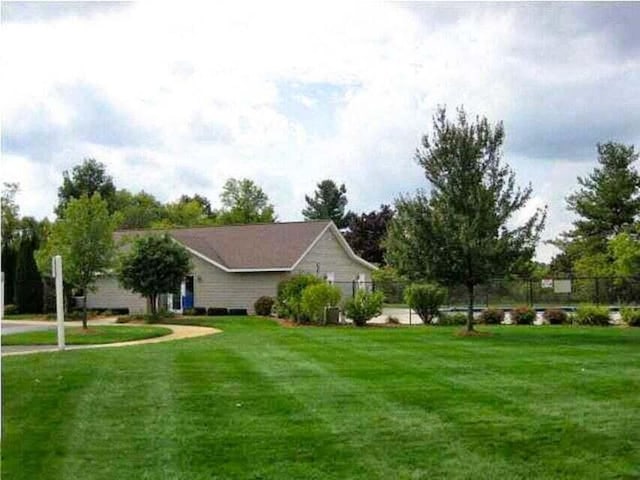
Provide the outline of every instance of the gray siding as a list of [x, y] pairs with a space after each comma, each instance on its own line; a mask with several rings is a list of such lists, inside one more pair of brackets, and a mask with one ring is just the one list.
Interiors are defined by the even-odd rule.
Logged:
[[330, 272], [334, 273], [336, 285], [342, 289], [344, 297], [352, 295], [352, 282], [358, 278], [359, 274], [363, 273], [367, 282], [371, 282], [371, 269], [350, 257], [335, 236], [333, 232], [329, 229], [323, 235], [309, 252], [305, 256], [295, 269], [295, 273], [306, 273], [317, 274], [321, 277], [325, 277]]
[[228, 273], [197, 257], [192, 256], [192, 262], [194, 266], [194, 305], [200, 307], [246, 308], [249, 312], [253, 312], [253, 304], [261, 296], [276, 296], [278, 282], [287, 277], [285, 272]]
[[146, 309], [146, 301], [142, 296], [123, 289], [119, 286], [116, 277], [103, 277], [98, 279], [97, 284], [97, 291], [94, 293], [88, 293], [87, 298], [87, 308], [91, 309], [102, 308], [112, 309], [115, 308], [128, 308], [131, 313], [143, 313]]

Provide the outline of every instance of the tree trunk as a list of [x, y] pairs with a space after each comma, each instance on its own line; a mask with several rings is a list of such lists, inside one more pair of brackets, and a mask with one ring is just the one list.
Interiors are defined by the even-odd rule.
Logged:
[[82, 319], [83, 325], [83, 329], [87, 330], [87, 300], [86, 289], [84, 290], [83, 303], [83, 315]]
[[467, 287], [469, 300], [468, 307], [468, 313], [466, 327], [466, 331], [470, 332], [474, 330], [473, 326], [474, 292], [474, 284], [468, 284]]
[[150, 307], [151, 315], [155, 316], [157, 312], [157, 296], [154, 294], [153, 294], [149, 297], [150, 303]]

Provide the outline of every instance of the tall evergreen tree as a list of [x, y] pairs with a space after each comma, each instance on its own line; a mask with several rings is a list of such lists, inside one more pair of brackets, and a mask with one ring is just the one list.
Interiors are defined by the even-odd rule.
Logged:
[[586, 240], [605, 240], [632, 226], [640, 213], [640, 176], [632, 164], [639, 159], [633, 147], [615, 143], [609, 142], [604, 144], [597, 144], [599, 167], [594, 169], [592, 173], [586, 177], [577, 177], [581, 188], [567, 198], [568, 209], [577, 214], [579, 218], [574, 223], [574, 230], [568, 235], [572, 238]]
[[43, 310], [43, 285], [41, 276], [34, 257], [34, 253], [39, 247], [40, 238], [38, 221], [30, 217], [22, 218], [22, 223], [16, 264], [15, 283], [15, 303], [20, 313], [41, 313]]
[[1, 194], [0, 201], [1, 227], [1, 247], [0, 251], [2, 270], [4, 274], [4, 298], [6, 303], [10, 303], [14, 302], [15, 294], [15, 272], [17, 257], [17, 238], [20, 220], [19, 213], [19, 207], [15, 200], [19, 187], [17, 183], [4, 183]]
[[314, 191], [313, 198], [305, 194], [305, 199], [307, 206], [301, 211], [306, 220], [319, 220], [323, 219], [332, 220], [338, 228], [345, 228], [347, 225], [347, 215], [345, 215], [345, 209], [348, 202], [346, 195], [347, 190], [344, 184], [338, 186], [333, 180], [327, 179], [317, 183], [317, 189]]
[[562, 251], [557, 255], [570, 261], [570, 272], [583, 276], [608, 276], [614, 274], [614, 259], [607, 243], [612, 239], [622, 233], [631, 231], [640, 214], [640, 176], [632, 164], [639, 158], [633, 146], [628, 146], [617, 143], [609, 142], [597, 145], [598, 157], [598, 166], [586, 177], [578, 177], [579, 190], [567, 197], [568, 209], [577, 215], [573, 229], [551, 243], [557, 246]]
[[419, 191], [414, 198], [402, 197], [396, 201], [396, 215], [390, 226], [386, 244], [388, 261], [403, 275], [415, 280], [434, 280], [446, 285], [465, 285], [469, 294], [467, 330], [473, 330], [474, 287], [492, 277], [507, 275], [528, 267], [545, 220], [545, 211], [538, 211], [522, 225], [510, 229], [510, 223], [514, 214], [525, 206], [531, 195], [531, 186], [521, 189], [516, 186], [514, 172], [502, 162], [503, 123], [491, 127], [486, 118], [476, 118], [475, 122], [469, 122], [463, 109], [458, 110], [457, 120], [454, 124], [447, 119], [445, 108], [440, 108], [434, 117], [432, 137], [425, 135], [416, 154], [416, 160], [424, 169], [426, 178], [431, 186], [430, 197]]

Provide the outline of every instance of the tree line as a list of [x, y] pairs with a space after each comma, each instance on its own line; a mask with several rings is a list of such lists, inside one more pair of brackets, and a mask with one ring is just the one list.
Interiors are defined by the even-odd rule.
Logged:
[[[433, 118], [431, 132], [423, 136], [415, 154], [415, 161], [422, 167], [429, 190], [421, 189], [413, 195], [401, 195], [390, 205], [381, 205], [379, 210], [357, 214], [347, 210], [347, 188], [329, 179], [319, 182], [311, 195], [305, 195], [304, 220], [331, 219], [340, 229], [355, 252], [366, 260], [384, 267], [375, 274], [386, 280], [416, 282], [435, 282], [442, 285], [465, 285], [469, 294], [468, 329], [472, 328], [474, 288], [492, 278], [539, 275], [635, 276], [640, 266], [639, 228], [640, 200], [640, 177], [633, 164], [639, 159], [634, 147], [612, 142], [597, 145], [597, 166], [588, 177], [578, 177], [579, 189], [567, 197], [567, 208], [577, 215], [572, 229], [551, 242], [561, 250], [548, 265], [534, 262], [533, 257], [546, 222], [546, 207], [516, 224], [514, 217], [525, 207], [533, 192], [533, 185], [519, 186], [513, 171], [503, 159], [504, 127], [501, 121], [493, 125], [484, 117], [469, 118], [462, 107], [451, 120], [445, 108], [439, 108]], [[149, 193], [117, 190], [103, 164], [91, 158], [63, 174], [63, 182], [58, 192], [57, 219], [55, 223], [20, 217], [15, 200], [17, 185], [7, 185], [2, 196], [2, 261], [8, 278], [6, 296], [25, 308], [30, 301], [18, 298], [24, 290], [37, 297], [36, 280], [31, 291], [23, 286], [38, 274], [37, 262], [43, 272], [48, 268], [47, 260], [54, 250], [82, 251], [90, 264], [88, 243], [110, 239], [115, 228], [164, 228], [278, 221], [273, 206], [262, 189], [249, 179], [228, 179], [220, 195], [221, 209], [213, 209], [209, 200], [201, 195], [183, 195], [177, 201], [163, 204]], [[80, 269], [71, 275], [74, 286], [83, 290], [90, 287]], [[92, 272], [101, 271], [103, 260], [94, 255]], [[87, 231], [95, 235], [89, 240]]]
[[[82, 163], [63, 173], [62, 183], [58, 190], [58, 202], [54, 210], [57, 218], [54, 222], [21, 216], [16, 200], [19, 185], [6, 183], [2, 192], [2, 268], [5, 273], [5, 303], [13, 304], [20, 313], [38, 313], [47, 309], [50, 287], [48, 279], [51, 255], [60, 254], [65, 257], [65, 278], [69, 292], [74, 288], [82, 293], [91, 288], [95, 274], [104, 270], [113, 259], [112, 237], [115, 230], [138, 229], [165, 229], [186, 227], [275, 222], [278, 220], [273, 205], [264, 191], [251, 180], [230, 178], [225, 183], [220, 194], [221, 209], [214, 209], [209, 199], [200, 194], [181, 195], [178, 200], [162, 204], [154, 195], [144, 191], [133, 193], [126, 189], [117, 189], [104, 164], [94, 159], [85, 159]], [[372, 262], [379, 263], [384, 261], [382, 238], [393, 212], [388, 205], [383, 205], [380, 210], [358, 215], [345, 209], [347, 202], [345, 185], [338, 186], [331, 180], [323, 180], [311, 196], [305, 196], [307, 206], [302, 210], [305, 220], [331, 219], [341, 228], [357, 253]]]

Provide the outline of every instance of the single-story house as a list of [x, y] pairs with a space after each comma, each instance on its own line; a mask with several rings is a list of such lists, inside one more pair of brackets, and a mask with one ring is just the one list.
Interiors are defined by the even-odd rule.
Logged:
[[[371, 281], [371, 273], [376, 267], [355, 254], [332, 221], [315, 221], [185, 228], [165, 230], [169, 236], [187, 249], [191, 256], [193, 270], [182, 282], [181, 291], [168, 295], [168, 308], [177, 312], [194, 307], [210, 307], [243, 308], [252, 313], [254, 302], [261, 296], [276, 296], [278, 283], [292, 274], [301, 273], [311, 273], [342, 287], [344, 297], [352, 294], [353, 282], [361, 286]], [[114, 276], [106, 276], [98, 279], [96, 292], [87, 294], [87, 306], [91, 309], [104, 309], [127, 308], [132, 313], [146, 311], [146, 300], [139, 295], [123, 289]], [[159, 232], [150, 230], [116, 231], [116, 239]]]

